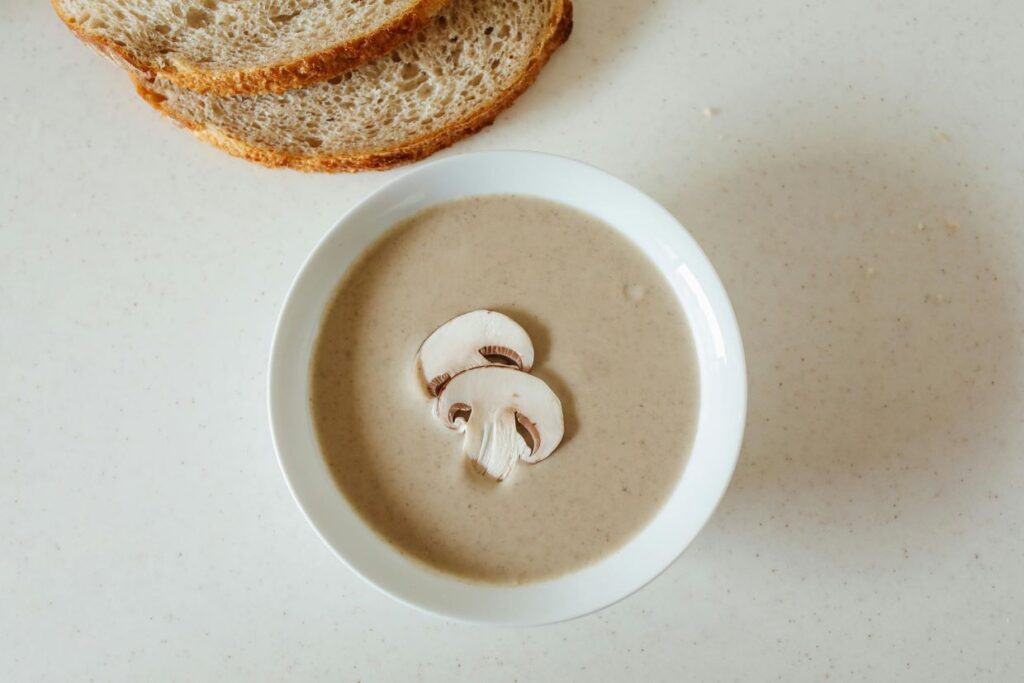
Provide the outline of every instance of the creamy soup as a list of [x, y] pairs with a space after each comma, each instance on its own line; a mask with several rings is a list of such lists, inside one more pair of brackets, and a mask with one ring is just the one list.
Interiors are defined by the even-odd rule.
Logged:
[[[311, 365], [311, 405], [320, 446], [340, 490], [369, 525], [402, 553], [444, 572], [486, 582], [519, 583], [554, 576], [592, 563], [623, 545], [651, 519], [678, 481], [691, 445], [698, 407], [698, 378], [692, 341], [683, 313], [663, 276], [632, 243], [598, 220], [560, 204], [515, 195], [465, 199], [431, 208], [389, 230], [346, 273], [325, 313]], [[419, 383], [414, 359], [421, 343], [439, 324], [473, 309], [490, 309], [509, 315], [527, 331], [537, 352], [532, 374], [544, 380], [563, 402], [565, 436], [553, 455], [535, 465], [519, 461], [508, 478], [499, 483], [480, 475], [462, 455], [462, 434], [444, 428], [432, 415], [431, 404]]]

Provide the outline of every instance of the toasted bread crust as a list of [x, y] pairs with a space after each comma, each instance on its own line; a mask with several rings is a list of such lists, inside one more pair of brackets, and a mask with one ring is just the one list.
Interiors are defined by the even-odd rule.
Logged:
[[496, 100], [445, 129], [410, 140], [392, 148], [363, 154], [347, 155], [299, 156], [276, 150], [253, 146], [220, 130], [209, 128], [187, 119], [164, 105], [165, 97], [146, 87], [143, 81], [135, 79], [137, 91], [150, 104], [191, 131], [199, 138], [235, 156], [270, 167], [286, 167], [307, 172], [356, 172], [370, 170], [383, 170], [422, 159], [489, 125], [530, 86], [555, 50], [566, 41], [572, 31], [572, 5], [570, 0], [562, 0], [553, 18], [546, 38], [529, 59], [519, 78]]
[[308, 54], [290, 61], [246, 70], [216, 71], [203, 70], [199, 65], [188, 65], [176, 68], [164, 68], [145, 63], [122, 46], [105, 37], [89, 32], [61, 10], [57, 0], [50, 1], [59, 18], [81, 39], [130, 72], [136, 81], [153, 81], [158, 75], [180, 87], [200, 93], [218, 95], [277, 93], [327, 80], [389, 52], [414, 36], [447, 4], [448, 0], [419, 0], [418, 4], [371, 34], [360, 36], [322, 51]]

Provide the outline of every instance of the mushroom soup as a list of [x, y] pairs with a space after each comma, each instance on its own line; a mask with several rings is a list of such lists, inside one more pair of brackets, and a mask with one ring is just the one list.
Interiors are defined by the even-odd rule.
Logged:
[[592, 563], [623, 545], [647, 523], [669, 495], [682, 472], [692, 441], [698, 407], [698, 376], [692, 341], [683, 313], [663, 276], [632, 243], [598, 220], [563, 205], [523, 196], [475, 197], [435, 206], [392, 228], [350, 267], [325, 312], [311, 364], [311, 409], [321, 449], [340, 490], [373, 529], [404, 554], [443, 571], [486, 582], [515, 583], [551, 577]]

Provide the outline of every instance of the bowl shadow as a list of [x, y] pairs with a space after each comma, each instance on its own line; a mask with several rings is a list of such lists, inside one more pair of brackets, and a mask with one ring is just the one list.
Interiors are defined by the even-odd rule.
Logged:
[[780, 153], [757, 146], [679, 186], [655, 175], [638, 181], [671, 210], [702, 244], [727, 285], [744, 338], [749, 380], [747, 435], [733, 482], [708, 532], [770, 537], [790, 549], [860, 565], [906, 554], [909, 541], [931, 548], [956, 543], [951, 531], [972, 506], [981, 505], [1016, 457], [999, 440], [1000, 428], [1014, 421], [1015, 378], [1021, 375], [1022, 359], [1014, 341], [1021, 324], [1019, 283], [1015, 285], [1008, 254], [1016, 249], [997, 196], [973, 185], [970, 165], [927, 140], [916, 143], [882, 137], [851, 146], [832, 130], [829, 137]]

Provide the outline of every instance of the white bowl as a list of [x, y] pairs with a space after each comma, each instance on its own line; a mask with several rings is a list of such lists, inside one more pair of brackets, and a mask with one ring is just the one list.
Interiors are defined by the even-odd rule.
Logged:
[[[705, 525], [725, 491], [737, 461], [745, 423], [746, 379], [743, 349], [735, 317], [722, 283], [697, 243], [665, 209], [630, 185], [584, 163], [548, 155], [524, 152], [488, 152], [451, 157], [421, 166], [382, 187], [343, 216], [313, 251], [295, 279], [278, 321], [269, 367], [269, 407], [272, 432], [281, 468], [297, 503], [320, 536], [350, 568], [373, 585], [403, 603], [437, 615], [465, 621], [510, 624], [541, 624], [577, 617], [612, 604], [642, 587], [669, 566]], [[570, 205], [601, 219], [637, 244], [669, 281], [689, 321], [699, 361], [700, 405], [696, 436], [685, 470], [666, 504], [637, 536], [604, 560], [558, 578], [512, 587], [474, 584], [430, 570], [400, 554], [371, 530], [337, 489], [318, 448], [308, 402], [310, 359], [322, 314], [342, 274], [373, 241], [395, 223], [431, 205], [468, 195], [515, 194], [536, 196]]]

